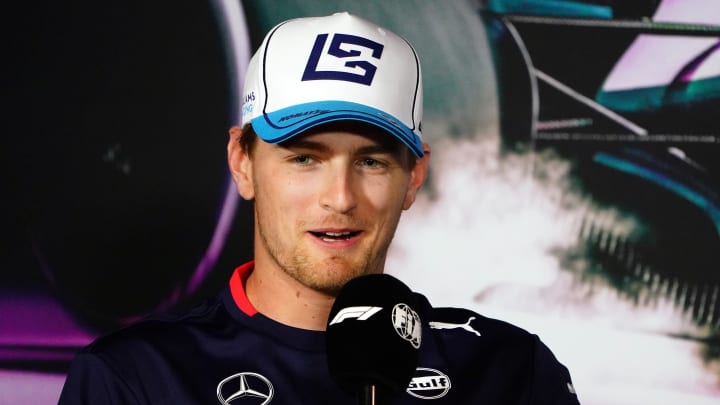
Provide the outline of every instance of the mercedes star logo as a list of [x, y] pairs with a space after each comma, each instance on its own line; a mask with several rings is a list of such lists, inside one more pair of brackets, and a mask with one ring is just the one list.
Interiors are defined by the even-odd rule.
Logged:
[[[270, 381], [262, 375], [251, 372], [242, 372], [226, 378], [219, 383], [217, 389], [217, 396], [221, 404], [226, 405], [250, 404], [251, 403], [265, 405], [270, 403], [274, 394], [274, 388]], [[240, 401], [241, 398], [259, 398], [254, 402]]]

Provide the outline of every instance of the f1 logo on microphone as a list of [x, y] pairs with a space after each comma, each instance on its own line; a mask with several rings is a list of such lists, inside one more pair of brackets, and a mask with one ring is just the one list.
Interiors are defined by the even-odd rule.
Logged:
[[329, 325], [337, 324], [347, 319], [366, 320], [378, 312], [383, 309], [381, 307], [363, 306], [356, 306], [344, 308], [338, 312]]
[[[371, 58], [380, 59], [384, 48], [383, 44], [361, 37], [353, 35], [336, 33], [333, 37], [326, 53], [323, 53], [329, 34], [319, 34], [316, 39], [308, 61], [303, 74], [302, 81], [315, 80], [337, 80], [353, 82], [370, 86], [378, 67], [370, 62]], [[367, 51], [360, 51], [364, 48], [372, 52], [368, 55]], [[320, 65], [322, 70], [317, 70]]]

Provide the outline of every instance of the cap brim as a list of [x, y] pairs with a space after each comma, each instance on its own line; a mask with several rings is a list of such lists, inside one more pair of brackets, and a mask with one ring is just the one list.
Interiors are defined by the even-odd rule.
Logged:
[[398, 119], [375, 108], [360, 104], [344, 101], [322, 101], [302, 104], [269, 113], [265, 113], [251, 120], [254, 131], [266, 142], [275, 144], [283, 142], [308, 130], [319, 125], [342, 120], [359, 121], [374, 125], [393, 135], [404, 144], [418, 157], [424, 156], [421, 138]]

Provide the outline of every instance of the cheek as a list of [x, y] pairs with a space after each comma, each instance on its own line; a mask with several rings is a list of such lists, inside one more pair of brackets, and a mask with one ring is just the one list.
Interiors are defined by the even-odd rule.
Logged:
[[256, 187], [255, 186], [256, 199], [267, 208], [273, 211], [273, 215], [282, 216], [287, 216], [305, 206], [311, 198], [313, 187], [307, 180], [297, 179], [296, 176], [289, 176], [285, 173], [278, 171], [273, 171], [259, 174], [255, 181]]
[[374, 210], [384, 212], [391, 215], [396, 211], [401, 211], [404, 204], [407, 187], [407, 183], [404, 179], [382, 178], [369, 181], [365, 184], [363, 194], [370, 205]]

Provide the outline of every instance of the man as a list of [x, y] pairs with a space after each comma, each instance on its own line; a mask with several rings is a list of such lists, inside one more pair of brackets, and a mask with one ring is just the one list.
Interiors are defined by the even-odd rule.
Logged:
[[[410, 208], [427, 175], [430, 147], [421, 140], [422, 90], [420, 66], [414, 49], [401, 37], [360, 18], [343, 12], [331, 16], [290, 20], [271, 30], [250, 62], [245, 83], [242, 127], [231, 127], [228, 148], [228, 163], [240, 195], [255, 203], [254, 261], [237, 268], [226, 291], [185, 315], [150, 318], [98, 340], [80, 353], [72, 366], [59, 403], [63, 404], [270, 404], [354, 404], [357, 400], [337, 386], [329, 374], [325, 353], [324, 332], [332, 305], [344, 283], [359, 276], [383, 272], [387, 252], [403, 210]], [[406, 391], [392, 400], [397, 404], [420, 404], [428, 400], [448, 404], [577, 404], [568, 373], [537, 337], [515, 327], [460, 308], [431, 308], [425, 297], [416, 294], [428, 319], [423, 321], [418, 368]]]

